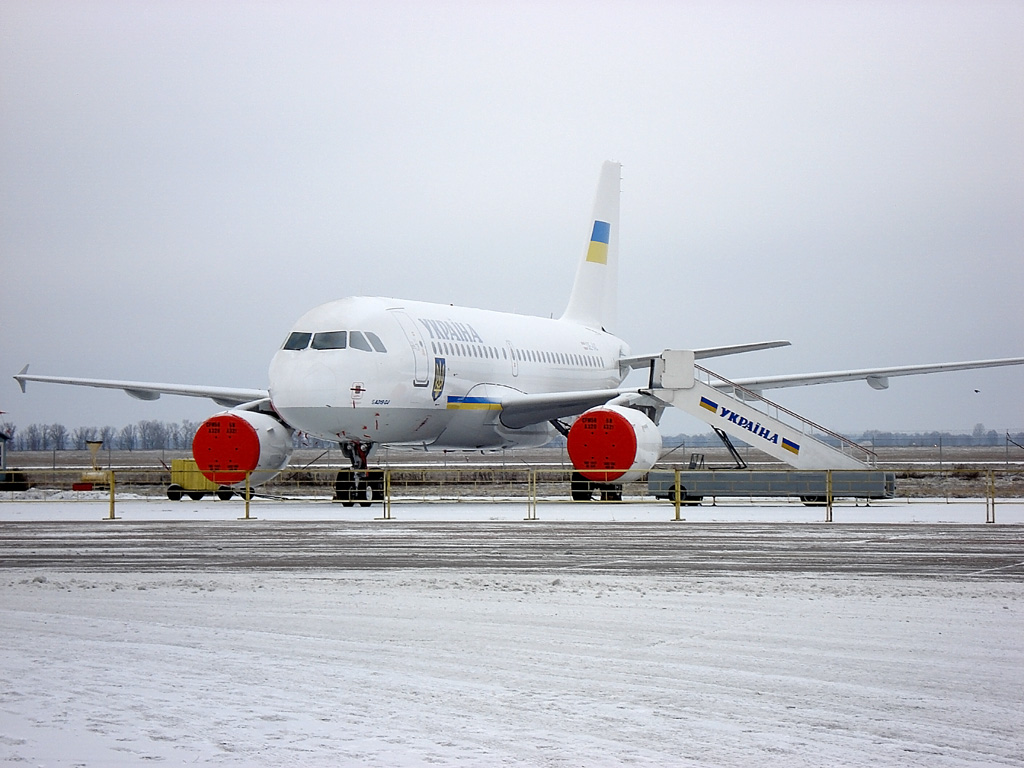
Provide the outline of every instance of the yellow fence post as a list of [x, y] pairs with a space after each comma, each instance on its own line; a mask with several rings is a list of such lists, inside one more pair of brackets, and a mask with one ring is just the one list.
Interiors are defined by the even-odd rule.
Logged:
[[528, 480], [528, 500], [527, 498], [528, 507], [526, 521], [537, 520], [537, 498], [538, 476], [537, 478], [538, 469], [534, 467], [529, 469]]
[[244, 499], [244, 517], [239, 519], [246, 520], [255, 519], [250, 516], [251, 486], [251, 471], [247, 471], [245, 476]]
[[680, 513], [681, 499], [681, 486], [680, 471], [677, 467], [674, 472], [675, 479], [674, 488], [674, 521], [681, 521]]
[[986, 524], [995, 524], [995, 517], [996, 495], [994, 470], [988, 470], [988, 481], [986, 491]]
[[833, 495], [832, 474], [832, 470], [826, 470], [826, 518], [825, 522], [829, 523], [833, 522]]
[[115, 474], [113, 470], [108, 470], [109, 494], [109, 514], [107, 519], [112, 520], [117, 519], [115, 513]]
[[391, 469], [387, 468], [384, 470], [383, 485], [382, 516], [375, 519], [387, 520], [391, 520]]

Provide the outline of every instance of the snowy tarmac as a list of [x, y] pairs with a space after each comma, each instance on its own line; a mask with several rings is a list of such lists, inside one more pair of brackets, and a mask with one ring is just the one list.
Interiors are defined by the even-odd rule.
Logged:
[[35, 766], [240, 765], [338, 766], [871, 765], [979, 766], [1024, 764], [1024, 538], [1019, 505], [999, 505], [997, 525], [984, 525], [984, 505], [926, 503], [836, 507], [834, 525], [821, 522], [824, 510], [784, 504], [687, 508], [684, 522], [671, 522], [671, 505], [539, 505], [537, 521], [523, 522], [524, 505], [395, 505], [391, 521], [372, 521], [380, 509], [254, 501], [250, 521], [238, 521], [239, 503], [119, 501], [114, 522], [102, 502], [0, 502], [0, 762]]

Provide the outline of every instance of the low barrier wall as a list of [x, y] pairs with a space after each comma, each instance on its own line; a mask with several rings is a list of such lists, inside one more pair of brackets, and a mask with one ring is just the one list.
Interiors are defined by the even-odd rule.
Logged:
[[[573, 469], [566, 467], [499, 467], [470, 465], [463, 467], [393, 467], [373, 471], [373, 489], [355, 499], [339, 491], [339, 481], [346, 471], [335, 466], [286, 470], [269, 483], [250, 490], [250, 498], [319, 502], [333, 501], [350, 506], [374, 507], [387, 520], [393, 505], [409, 503], [518, 502], [527, 505], [526, 519], [537, 519], [537, 507], [549, 502], [565, 502], [571, 497]], [[132, 467], [107, 470], [28, 468], [10, 472], [0, 482], [0, 501], [84, 501], [109, 500], [110, 517], [114, 518], [117, 499], [147, 499], [167, 501], [172, 483], [171, 471], [162, 467]], [[1024, 470], [947, 468], [897, 471], [896, 497], [882, 503], [911, 503], [916, 499], [943, 500], [949, 503], [985, 503], [987, 522], [994, 522], [998, 502], [1024, 499]], [[602, 493], [600, 487], [593, 490], [593, 503], [625, 504], [654, 502], [644, 479], [623, 485], [621, 493]], [[245, 504], [245, 516], [249, 516], [245, 488], [218, 491], [179, 488], [178, 498], [200, 499], [221, 497], [230, 503]], [[832, 506], [870, 503], [863, 500], [827, 498], [825, 519], [830, 522]], [[760, 498], [755, 494], [747, 498], [732, 496], [728, 499], [705, 498], [702, 504], [741, 503]], [[680, 508], [688, 506], [685, 499], [669, 499], [674, 519], [680, 519]], [[772, 504], [787, 503], [787, 499], [772, 499]], [[788, 503], [801, 503], [795, 498]]]

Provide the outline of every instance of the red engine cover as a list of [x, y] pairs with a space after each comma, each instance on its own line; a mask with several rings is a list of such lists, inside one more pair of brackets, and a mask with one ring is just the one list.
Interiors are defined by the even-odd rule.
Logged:
[[243, 482], [247, 473], [255, 470], [259, 463], [261, 448], [260, 439], [255, 428], [242, 418], [231, 413], [223, 413], [209, 418], [201, 425], [193, 439], [192, 450], [199, 469], [211, 482], [226, 485]]
[[[637, 440], [633, 426], [622, 414], [610, 409], [595, 409], [582, 414], [571, 427], [567, 440], [567, 449], [573, 465], [589, 480], [597, 482], [611, 482], [620, 478], [633, 467], [637, 454]], [[614, 470], [610, 471], [597, 471], [593, 470]]]

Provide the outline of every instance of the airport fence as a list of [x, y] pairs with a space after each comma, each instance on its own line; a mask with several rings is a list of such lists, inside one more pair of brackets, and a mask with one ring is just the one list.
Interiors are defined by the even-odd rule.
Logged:
[[[395, 504], [523, 503], [526, 507], [525, 520], [538, 519], [541, 506], [575, 499], [580, 503], [630, 504], [655, 503], [644, 478], [618, 487], [582, 483], [571, 467], [466, 465], [455, 467], [399, 466], [373, 470], [355, 482], [349, 469], [325, 466], [287, 469], [270, 482], [257, 487], [219, 487], [204, 480], [189, 480], [165, 467], [131, 467], [96, 470], [49, 468], [26, 468], [8, 472], [0, 478], [0, 501], [108, 501], [110, 518], [114, 518], [118, 500], [178, 501], [210, 499], [244, 505], [244, 517], [249, 517], [249, 501], [333, 502], [344, 506], [373, 508], [375, 517], [389, 519]], [[997, 503], [1024, 500], [1024, 468], [958, 468], [897, 470], [895, 497], [877, 501], [832, 496], [813, 502], [824, 508], [826, 522], [832, 520], [833, 505], [853, 506], [875, 503], [914, 503], [920, 501], [973, 504], [985, 503], [985, 522], [994, 522]], [[759, 494], [705, 497], [698, 502], [675, 494], [664, 501], [672, 510], [672, 519], [681, 520], [681, 510], [699, 503], [705, 505], [758, 503], [779, 504], [801, 504], [797, 497], [766, 499]], [[680, 487], [678, 469], [666, 466], [658, 471], [676, 472], [676, 487]]]

